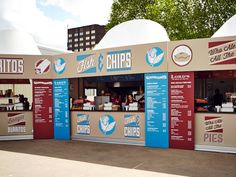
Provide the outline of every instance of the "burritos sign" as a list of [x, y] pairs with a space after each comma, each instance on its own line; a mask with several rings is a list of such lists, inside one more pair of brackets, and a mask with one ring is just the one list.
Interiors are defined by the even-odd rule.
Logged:
[[0, 74], [23, 74], [24, 70], [24, 63], [23, 58], [0, 58]]

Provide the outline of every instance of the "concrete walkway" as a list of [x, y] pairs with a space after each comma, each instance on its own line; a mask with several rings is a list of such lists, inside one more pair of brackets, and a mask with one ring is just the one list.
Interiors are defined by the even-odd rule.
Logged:
[[29, 141], [10, 141], [0, 142], [0, 177], [85, 177], [157, 177], [183, 177], [187, 176], [196, 177], [236, 177], [236, 154], [217, 153], [170, 149], [158, 149], [143, 147], [95, 143], [72, 141], [38, 140], [31, 140]]

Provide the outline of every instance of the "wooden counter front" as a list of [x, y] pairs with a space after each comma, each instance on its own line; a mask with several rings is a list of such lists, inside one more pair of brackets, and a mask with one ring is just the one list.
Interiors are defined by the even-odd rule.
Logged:
[[221, 152], [227, 152], [236, 153], [236, 114], [232, 113], [233, 114], [225, 113], [195, 113], [195, 149], [198, 150], [205, 150]]
[[9, 140], [28, 139], [33, 139], [33, 116], [32, 111], [11, 111], [7, 112], [0, 112], [0, 140]]
[[71, 111], [71, 123], [72, 139], [83, 140], [87, 141], [102, 142], [111, 143], [124, 144], [145, 145], [145, 112], [116, 112], [102, 111], [96, 112], [90, 111]]

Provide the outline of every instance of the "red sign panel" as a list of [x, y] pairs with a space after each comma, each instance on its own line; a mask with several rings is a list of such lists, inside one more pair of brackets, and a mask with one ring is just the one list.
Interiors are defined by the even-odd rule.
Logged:
[[169, 134], [170, 146], [171, 148], [190, 149], [194, 149], [194, 73], [192, 72], [176, 72], [174, 73], [170, 73], [169, 76], [169, 103], [170, 107], [169, 112], [169, 124], [170, 124], [169, 128], [170, 132]]
[[34, 80], [33, 81], [33, 107], [34, 135], [34, 139], [49, 139], [53, 138], [53, 114], [52, 109], [53, 105], [52, 92], [52, 80], [48, 79], [36, 79]]

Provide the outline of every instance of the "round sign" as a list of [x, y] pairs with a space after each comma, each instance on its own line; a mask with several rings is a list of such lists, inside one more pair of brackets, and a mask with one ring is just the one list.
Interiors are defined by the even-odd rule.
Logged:
[[177, 46], [173, 51], [171, 56], [172, 58], [172, 59], [176, 65], [180, 66], [184, 66], [188, 64], [189, 64], [192, 59], [192, 51], [189, 46], [185, 45], [181, 45]]
[[58, 74], [62, 74], [65, 70], [65, 68], [66, 64], [64, 59], [63, 58], [59, 58], [55, 60], [54, 63], [54, 71]]
[[164, 53], [161, 48], [160, 48], [156, 47], [158, 48], [153, 48], [147, 51], [146, 56], [146, 61], [149, 65], [153, 67], [157, 67], [161, 65], [161, 64], [164, 60]]
[[111, 115], [106, 115], [102, 116], [99, 120], [99, 128], [101, 132], [105, 135], [109, 135], [113, 134], [113, 131], [114, 133], [116, 127], [116, 123], [114, 119]]

